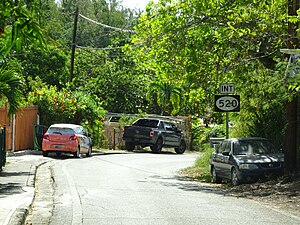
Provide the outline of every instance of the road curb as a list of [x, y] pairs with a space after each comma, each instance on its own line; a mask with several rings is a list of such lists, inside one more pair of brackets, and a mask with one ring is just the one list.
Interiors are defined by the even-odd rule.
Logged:
[[[29, 173], [25, 188], [28, 187], [33, 188], [33, 192], [32, 196], [30, 196], [31, 199], [29, 203], [28, 201], [28, 204], [20, 206], [21, 207], [16, 208], [6, 223], [3, 224], [8, 225], [22, 225], [25, 223], [27, 216], [28, 216], [35, 198], [36, 192], [35, 188], [36, 182], [37, 171], [39, 167], [46, 163], [47, 162], [39, 162], [41, 163], [37, 163], [37, 165], [31, 165]], [[22, 155], [26, 155], [26, 153], [22, 153]]]
[[13, 214], [12, 215], [10, 220], [8, 224], [11, 225], [23, 225], [28, 214], [30, 206], [28, 206], [21, 208], [17, 208]]
[[52, 173], [50, 166], [45, 164], [49, 162], [43, 162], [37, 167], [36, 172], [35, 186], [34, 197], [31, 204], [28, 212], [23, 223], [28, 224], [41, 224], [45, 225], [50, 223], [50, 219], [52, 215], [54, 206], [54, 199], [53, 195], [54, 191]]
[[6, 154], [7, 157], [14, 157], [28, 155], [42, 155], [42, 151], [38, 150], [21, 150], [23, 151], [18, 151], [14, 152], [8, 151]]

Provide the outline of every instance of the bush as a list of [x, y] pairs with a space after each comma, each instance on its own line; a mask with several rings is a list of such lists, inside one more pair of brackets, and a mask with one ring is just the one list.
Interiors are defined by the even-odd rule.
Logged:
[[100, 138], [103, 128], [103, 119], [105, 114], [105, 110], [99, 105], [99, 101], [96, 96], [92, 96], [86, 93], [80, 92], [71, 92], [65, 89], [58, 91], [56, 87], [52, 86], [48, 87], [46, 86], [35, 90], [29, 93], [28, 98], [28, 102], [34, 105], [37, 105], [39, 109], [40, 121], [41, 125], [49, 126], [55, 123], [69, 123], [80, 124], [85, 127], [88, 131], [93, 137], [93, 142], [96, 146], [99, 142]]
[[195, 150], [203, 149], [205, 144], [209, 143], [211, 137], [225, 137], [226, 135], [226, 130], [225, 125], [221, 124], [222, 125], [215, 125], [211, 127], [207, 127], [200, 124], [194, 121], [193, 120], [192, 129], [192, 149]]

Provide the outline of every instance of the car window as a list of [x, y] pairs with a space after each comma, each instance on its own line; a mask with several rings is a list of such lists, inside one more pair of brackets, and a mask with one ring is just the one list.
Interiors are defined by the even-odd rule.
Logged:
[[174, 124], [167, 122], [165, 122], [165, 128], [169, 130], [174, 130]]
[[272, 143], [266, 140], [241, 140], [239, 141], [234, 143], [234, 154], [238, 155], [242, 155], [261, 154], [267, 154], [274, 153], [278, 152], [275, 147]]
[[81, 127], [78, 127], [74, 128], [76, 134], [84, 135], [84, 129]]
[[159, 122], [158, 127], [158, 128], [163, 129], [164, 127], [164, 126], [163, 122]]
[[47, 132], [47, 133], [52, 134], [60, 134], [64, 135], [67, 134], [71, 134], [69, 135], [75, 134], [75, 131], [73, 129], [69, 128], [64, 128], [54, 127], [50, 127]]
[[228, 141], [225, 146], [224, 152], [230, 152], [231, 150], [231, 143], [232, 142]]
[[156, 128], [158, 124], [159, 121], [155, 120], [141, 119], [137, 121], [132, 125], [140, 126], [147, 127], [149, 127]]
[[228, 141], [223, 141], [219, 149], [219, 150], [221, 153], [226, 152], [230, 152], [230, 143], [232, 142]]

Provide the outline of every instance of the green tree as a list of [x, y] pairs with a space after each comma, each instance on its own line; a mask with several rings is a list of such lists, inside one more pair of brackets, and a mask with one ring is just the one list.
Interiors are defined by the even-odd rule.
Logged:
[[20, 78], [11, 70], [7, 70], [3, 68], [0, 68], [0, 97], [5, 96], [8, 101], [9, 105], [9, 114], [11, 114], [16, 113], [22, 102], [23, 96], [21, 91], [23, 86], [23, 83], [22, 83]]
[[21, 67], [19, 71], [26, 81], [27, 87], [26, 92], [30, 91], [29, 81], [38, 77], [41, 78], [41, 81], [49, 85], [53, 85], [60, 89], [64, 87], [68, 80], [69, 76], [69, 72], [68, 67], [69, 61], [66, 54], [55, 46], [50, 46], [49, 44], [47, 50], [42, 50], [33, 46], [22, 51], [21, 53], [14, 56], [19, 62]]
[[135, 65], [130, 57], [125, 57], [117, 55], [112, 59], [108, 56], [110, 53], [104, 50], [85, 49], [83, 50], [79, 49], [76, 53], [77, 62], [75, 66], [75, 73], [76, 75], [72, 83], [74, 89], [78, 87], [82, 91], [98, 97], [102, 103], [102, 105], [107, 111], [125, 113], [138, 113], [139, 109], [143, 109], [146, 99], [146, 90], [145, 83], [147, 83], [147, 79], [142, 72], [134, 69]]
[[[236, 83], [236, 92], [242, 96], [242, 110], [240, 114], [247, 115], [246, 118], [251, 118], [251, 128], [246, 126], [239, 126], [240, 131], [245, 129], [246, 133], [253, 135], [262, 135], [259, 121], [263, 121], [269, 125], [264, 135], [269, 131], [277, 130], [282, 136], [282, 130], [285, 125], [282, 119], [277, 120], [281, 122], [280, 126], [271, 122], [271, 118], [277, 117], [282, 111], [282, 106], [288, 97], [287, 86], [283, 79], [284, 67], [279, 65], [285, 60], [279, 50], [287, 45], [287, 22], [292, 19], [297, 21], [297, 17], [291, 18], [287, 16], [286, 6], [287, 0], [273, 1], [199, 1], [195, 0], [189, 1], [181, 1], [161, 0], [156, 4], [152, 3], [148, 5], [146, 11], [140, 18], [139, 23], [136, 27], [133, 41], [136, 45], [131, 52], [136, 55], [137, 64], [148, 72], [152, 74], [164, 74], [164, 79], [181, 82], [185, 90], [186, 104], [181, 105], [181, 111], [190, 114], [197, 114], [203, 118], [213, 108], [214, 100], [214, 95], [219, 93], [219, 84], [224, 83]], [[256, 110], [257, 116], [252, 115], [252, 110]], [[251, 107], [247, 107], [247, 103], [251, 103]], [[153, 77], [160, 79], [157, 75]], [[273, 92], [278, 89], [278, 93]]]
[[175, 84], [168, 81], [158, 80], [160, 81], [155, 81], [151, 83], [150, 84], [148, 92], [148, 100], [153, 103], [158, 105], [160, 112], [161, 115], [175, 115], [179, 110], [184, 101], [183, 96], [183, 89], [178, 86]]
[[10, 51], [14, 49], [18, 52], [23, 48], [29, 44], [37, 43], [41, 46], [44, 46], [44, 41], [42, 33], [38, 23], [34, 21], [32, 8], [30, 2], [22, 1], [14, 1], [2, 0], [0, 6], [0, 41], [2, 44], [0, 48], [0, 96], [4, 95], [7, 99], [9, 104], [9, 114], [15, 113], [20, 106], [22, 101], [22, 95], [21, 91], [22, 87], [22, 82], [21, 78], [17, 75], [15, 71], [9, 68], [6, 58]]

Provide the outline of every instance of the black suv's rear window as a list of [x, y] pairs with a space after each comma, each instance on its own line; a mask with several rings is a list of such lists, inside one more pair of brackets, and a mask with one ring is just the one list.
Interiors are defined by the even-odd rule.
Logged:
[[158, 126], [158, 122], [160, 121], [156, 120], [142, 119], [141, 119], [137, 121], [132, 125], [138, 126], [149, 127], [150, 127], [154, 128]]

